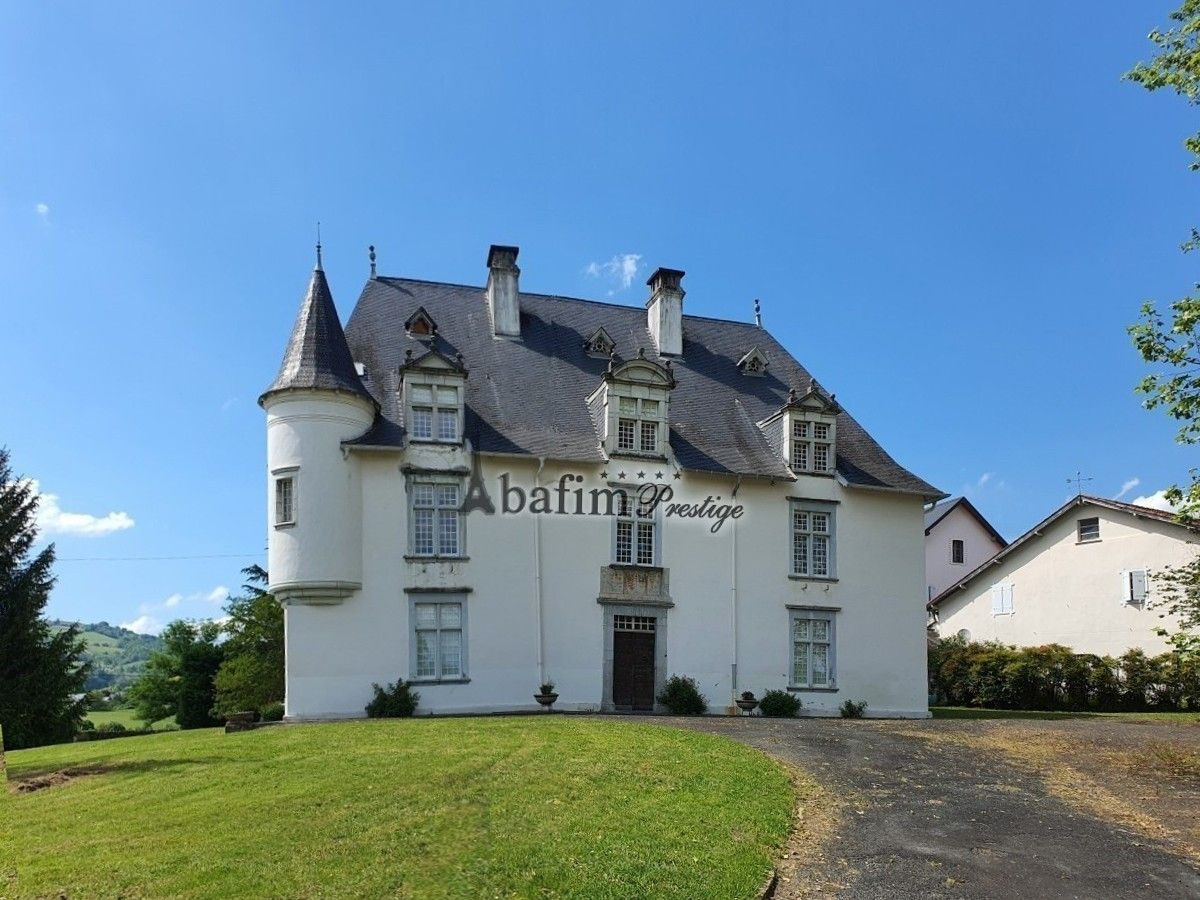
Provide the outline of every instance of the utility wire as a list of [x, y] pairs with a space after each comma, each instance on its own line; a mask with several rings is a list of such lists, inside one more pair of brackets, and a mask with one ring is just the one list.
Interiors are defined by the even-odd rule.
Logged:
[[55, 562], [83, 562], [106, 561], [169, 561], [211, 559], [258, 558], [262, 556], [265, 551], [251, 554], [224, 554], [202, 555], [158, 556], [116, 557], [57, 557]]

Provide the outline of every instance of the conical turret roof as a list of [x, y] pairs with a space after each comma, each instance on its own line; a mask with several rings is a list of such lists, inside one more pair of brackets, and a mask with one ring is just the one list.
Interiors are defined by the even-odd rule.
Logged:
[[259, 399], [261, 405], [268, 396], [278, 392], [297, 389], [338, 391], [356, 395], [375, 404], [358, 374], [324, 273], [318, 261], [290, 338], [278, 375]]

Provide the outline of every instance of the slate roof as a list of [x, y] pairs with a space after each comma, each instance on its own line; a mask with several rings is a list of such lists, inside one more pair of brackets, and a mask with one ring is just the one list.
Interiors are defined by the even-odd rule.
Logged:
[[1136, 518], [1143, 518], [1169, 523], [1193, 532], [1200, 530], [1200, 526], [1190, 522], [1183, 522], [1173, 513], [1091, 495], [1081, 494], [1070, 499], [1046, 518], [1019, 537], [998, 553], [939, 594], [926, 605], [933, 610], [956, 591], [965, 587], [978, 576], [993, 566], [998, 564], [1024, 544], [1041, 537], [1048, 526], [1068, 512], [1079, 507], [1092, 505], [1129, 514]]
[[1007, 546], [1007, 542], [991, 524], [965, 496], [947, 498], [926, 511], [924, 518], [925, 534], [929, 535], [933, 528], [954, 509], [960, 506], [975, 518], [978, 522], [995, 540], [1002, 547]]
[[[609, 361], [587, 354], [584, 343], [602, 327], [614, 341], [618, 361], [635, 358], [642, 347], [649, 359], [658, 359], [644, 308], [539, 294], [520, 293], [521, 340], [494, 339], [484, 288], [383, 276], [367, 281], [345, 331], [354, 360], [367, 366], [367, 387], [381, 407], [375, 425], [352, 445], [403, 447], [406, 437], [398, 391], [398, 370], [410, 348], [415, 358], [431, 346], [450, 357], [461, 352], [468, 373], [465, 389], [465, 434], [477, 451], [547, 457], [562, 460], [599, 463], [605, 459], [586, 398], [600, 385]], [[756, 424], [779, 411], [787, 402], [790, 387], [804, 392], [812, 376], [767, 332], [753, 324], [684, 315], [683, 354], [671, 360], [677, 385], [670, 395], [670, 445], [680, 465], [691, 470], [787, 479], [794, 477]], [[849, 484], [914, 492], [933, 499], [944, 494], [894, 461], [847, 412], [837, 419], [837, 469]], [[439, 325], [433, 338], [409, 337], [402, 324], [422, 305]], [[764, 377], [746, 377], [736, 363], [755, 345], [772, 359]]]
[[293, 389], [324, 389], [347, 392], [375, 401], [366, 389], [355, 368], [324, 272], [318, 263], [312, 274], [309, 287], [288, 343], [278, 375], [259, 399], [260, 404], [272, 393]]

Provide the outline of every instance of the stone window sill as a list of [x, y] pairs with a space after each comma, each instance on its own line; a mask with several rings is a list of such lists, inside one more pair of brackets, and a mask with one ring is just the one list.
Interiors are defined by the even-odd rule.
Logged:
[[835, 693], [839, 690], [837, 687], [812, 687], [788, 685], [786, 690], [793, 693], [800, 692]]
[[788, 574], [789, 580], [807, 582], [832, 583], [836, 583], [840, 580], [836, 577], [822, 576], [815, 576], [795, 574]]
[[404, 555], [405, 562], [422, 563], [443, 563], [464, 562], [469, 561], [470, 556], [442, 556], [436, 555], [432, 556], [416, 555]]
[[445, 678], [440, 679], [436, 678], [415, 678], [409, 679], [409, 684], [420, 685], [457, 684], [463, 684], [470, 683], [471, 678], [464, 676], [465, 677]]

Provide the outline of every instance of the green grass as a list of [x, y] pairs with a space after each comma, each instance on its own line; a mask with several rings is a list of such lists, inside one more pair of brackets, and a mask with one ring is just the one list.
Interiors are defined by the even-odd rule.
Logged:
[[1050, 711], [987, 709], [968, 707], [929, 707], [933, 718], [952, 719], [1019, 719], [1054, 720], [1086, 718], [1164, 724], [1200, 724], [1200, 712], [1122, 712]]
[[[108, 722], [118, 722], [128, 729], [134, 730], [144, 728], [144, 723], [136, 717], [135, 710], [128, 708], [104, 711], [99, 709], [87, 712], [87, 718], [98, 727]], [[153, 723], [152, 727], [158, 730], [176, 729], [178, 726], [172, 717]]]
[[75, 766], [96, 771], [59, 785], [4, 798], [18, 827], [0, 859], [0, 896], [228, 896], [583, 897], [730, 898], [755, 896], [789, 830], [794, 795], [786, 771], [761, 753], [718, 737], [655, 726], [564, 717], [369, 721], [277, 727], [227, 735], [214, 729], [15, 751], [8, 754], [10, 782]]

